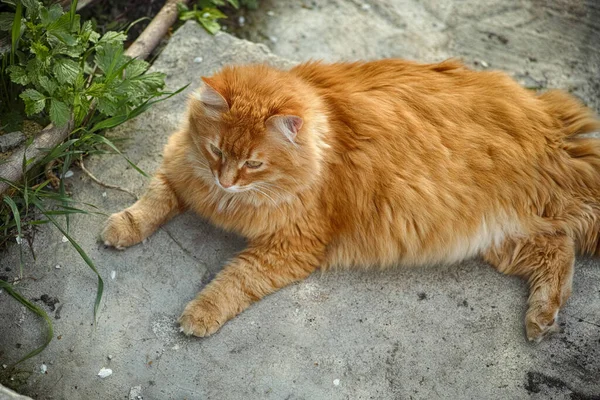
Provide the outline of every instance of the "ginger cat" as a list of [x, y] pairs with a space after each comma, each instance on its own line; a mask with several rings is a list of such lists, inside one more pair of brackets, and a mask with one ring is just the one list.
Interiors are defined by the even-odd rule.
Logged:
[[189, 208], [223, 228], [247, 237], [250, 246], [235, 258], [187, 306], [178, 320], [185, 335], [207, 336], [261, 297], [308, 276], [319, 267], [412, 265], [455, 262], [480, 255], [501, 272], [525, 277], [530, 285], [529, 308], [524, 319], [528, 340], [537, 341], [556, 329], [557, 313], [571, 293], [575, 253], [600, 253], [600, 140], [575, 135], [600, 130], [600, 121], [573, 97], [556, 90], [536, 96], [500, 72], [475, 72], [454, 61], [425, 65], [394, 59], [373, 62], [325, 64], [311, 61], [284, 72], [264, 65], [227, 67], [204, 81], [205, 85], [189, 101], [189, 110], [180, 130], [171, 136], [164, 152], [164, 160], [145, 194], [136, 204], [110, 217], [102, 234], [105, 244], [121, 249], [139, 243], [175, 215]]

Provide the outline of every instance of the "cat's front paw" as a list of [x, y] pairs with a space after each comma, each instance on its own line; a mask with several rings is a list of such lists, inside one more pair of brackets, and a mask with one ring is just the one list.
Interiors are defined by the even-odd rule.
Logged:
[[200, 337], [208, 336], [214, 333], [219, 329], [226, 319], [218, 309], [216, 306], [202, 299], [196, 299], [188, 303], [178, 321], [180, 325], [180, 331], [187, 335], [192, 335]]
[[109, 217], [101, 234], [101, 238], [104, 244], [108, 246], [112, 246], [120, 250], [138, 243], [143, 240], [138, 224], [132, 214], [128, 210], [124, 210]]

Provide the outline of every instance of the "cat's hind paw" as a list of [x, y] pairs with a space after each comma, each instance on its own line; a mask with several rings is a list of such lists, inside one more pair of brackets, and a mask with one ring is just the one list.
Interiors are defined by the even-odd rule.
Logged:
[[187, 335], [193, 335], [199, 337], [206, 337], [216, 332], [221, 326], [224, 321], [216, 307], [201, 300], [192, 300], [186, 307], [178, 321], [180, 325], [180, 331]]
[[528, 340], [532, 342], [538, 343], [546, 336], [556, 332], [560, 332], [561, 330], [557, 322], [558, 309], [553, 313], [541, 313], [530, 310], [527, 314], [525, 321], [526, 332]]

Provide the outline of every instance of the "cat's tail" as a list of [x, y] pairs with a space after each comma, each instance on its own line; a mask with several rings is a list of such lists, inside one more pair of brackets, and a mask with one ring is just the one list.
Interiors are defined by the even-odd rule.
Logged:
[[591, 109], [587, 107], [572, 95], [560, 90], [551, 90], [539, 95], [539, 99], [543, 101], [549, 114], [555, 117], [561, 125], [561, 130], [565, 137], [569, 137], [580, 134], [596, 132], [600, 133], [600, 120]]

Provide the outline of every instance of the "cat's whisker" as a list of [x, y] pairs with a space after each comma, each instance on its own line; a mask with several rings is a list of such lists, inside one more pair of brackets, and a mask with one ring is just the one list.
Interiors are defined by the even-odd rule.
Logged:
[[257, 187], [253, 187], [253, 190], [262, 195], [272, 202], [275, 207], [280, 210], [280, 206], [279, 205], [273, 198], [263, 191]]
[[280, 191], [273, 190], [273, 189], [266, 185], [266, 183], [260, 183], [256, 186], [265, 191], [267, 191], [281, 203], [285, 202], [286, 199], [282, 195]]

